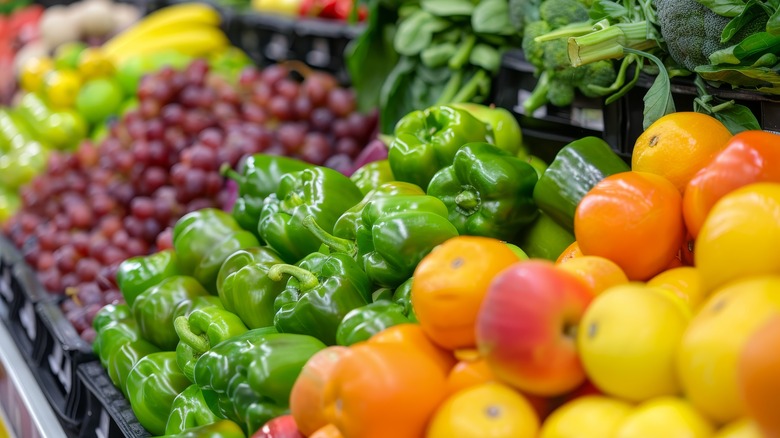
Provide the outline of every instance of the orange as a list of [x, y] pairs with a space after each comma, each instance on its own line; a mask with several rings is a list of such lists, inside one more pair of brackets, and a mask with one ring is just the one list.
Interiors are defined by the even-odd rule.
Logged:
[[700, 274], [696, 268], [688, 266], [683, 266], [667, 270], [657, 275], [648, 281], [647, 285], [663, 288], [671, 291], [684, 300], [694, 310], [698, 308], [706, 297], [701, 285], [701, 279]]
[[738, 369], [738, 379], [740, 394], [749, 417], [755, 420], [766, 436], [771, 437], [780, 436], [780, 417], [777, 410], [780, 405], [780, 375], [778, 371], [780, 367], [780, 317], [775, 317], [770, 319], [749, 337], [740, 354]]
[[394, 326], [384, 330], [371, 337], [368, 342], [370, 343], [393, 344], [399, 344], [408, 348], [412, 348], [416, 349], [435, 361], [440, 367], [444, 373], [448, 373], [456, 363], [456, 359], [451, 352], [442, 348], [434, 343], [426, 336], [421, 327], [417, 324], [408, 323]]
[[583, 255], [579, 247], [578, 242], [574, 241], [561, 253], [555, 263], [562, 263], [570, 259], [578, 257]]
[[304, 366], [294, 384], [290, 394], [290, 411], [300, 432], [307, 437], [327, 424], [323, 414], [323, 395], [324, 389], [338, 361], [350, 352], [349, 348], [340, 346], [330, 346], [314, 354]]
[[653, 173], [667, 178], [682, 194], [690, 180], [699, 170], [708, 164], [719, 151], [723, 149], [733, 134], [722, 123], [713, 117], [705, 114], [693, 112], [676, 112], [660, 118], [646, 129], [636, 141], [632, 156], [632, 170]]
[[446, 374], [436, 362], [418, 350], [401, 344], [364, 342], [350, 346], [351, 352], [338, 362], [324, 392], [325, 417], [346, 437], [375, 438], [422, 437], [430, 418], [446, 396]]
[[465, 389], [449, 397], [440, 407], [431, 421], [426, 438], [535, 438], [539, 428], [539, 420], [531, 405], [519, 392], [503, 384], [491, 382]]
[[504, 243], [496, 239], [472, 236], [458, 236], [447, 241], [437, 247], [421, 260], [414, 273], [411, 294], [412, 304], [421, 327], [430, 338], [441, 347], [452, 350], [473, 347], [475, 343], [475, 324], [480, 306], [492, 280], [496, 275], [507, 267], [520, 261], [518, 256]]
[[569, 259], [561, 263], [556, 265], [556, 267], [574, 274], [588, 285], [592, 292], [596, 295], [613, 286], [628, 283], [628, 279], [626, 275], [619, 266], [610, 260], [603, 257], [595, 256], [582, 256]]
[[574, 227], [576, 239], [583, 254], [605, 257], [618, 265], [630, 280], [645, 280], [664, 270], [676, 256], [683, 241], [684, 229], [681, 208], [681, 195], [669, 181], [653, 173], [630, 171], [612, 175], [597, 183], [582, 199], [575, 212]]
[[496, 380], [492, 372], [485, 359], [479, 358], [472, 361], [462, 360], [455, 365], [450, 372], [447, 378], [447, 384], [448, 394], [453, 394], [463, 389]]

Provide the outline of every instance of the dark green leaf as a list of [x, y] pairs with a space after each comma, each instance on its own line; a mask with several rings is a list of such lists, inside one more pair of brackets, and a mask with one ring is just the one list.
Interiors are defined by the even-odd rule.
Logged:
[[474, 10], [474, 4], [468, 0], [422, 0], [421, 5], [423, 9], [432, 14], [440, 17], [461, 16], [471, 15]]
[[516, 30], [509, 21], [509, 13], [507, 0], [482, 0], [476, 7], [471, 18], [471, 23], [475, 33], [479, 33], [503, 35], [510, 35], [518, 32]]
[[643, 98], [644, 104], [644, 111], [643, 128], [646, 129], [657, 120], [667, 114], [675, 112], [675, 107], [671, 91], [670, 79], [662, 61], [653, 55], [648, 53], [626, 48], [625, 53], [632, 53], [646, 58], [653, 62], [660, 70], [652, 85]]
[[446, 65], [442, 67], [436, 68], [429, 68], [424, 65], [418, 65], [416, 71], [416, 75], [422, 80], [428, 84], [436, 84], [446, 82], [449, 78], [452, 72]]
[[775, 35], [765, 32], [760, 32], [749, 36], [739, 43], [733, 46], [712, 53], [709, 58], [711, 64], [715, 65], [722, 64], [738, 64], [744, 61], [750, 61], [760, 57], [767, 53], [780, 53], [780, 35]]
[[766, 28], [767, 32], [773, 35], [780, 35], [780, 7], [778, 7], [768, 20]]
[[743, 105], [733, 104], [727, 108], [710, 114], [723, 123], [733, 135], [746, 130], [760, 130], [761, 128], [759, 123], [752, 111]]
[[400, 54], [406, 56], [413, 56], [419, 54], [422, 50], [430, 45], [433, 33], [431, 26], [434, 22], [434, 16], [424, 10], [419, 10], [405, 20], [401, 21], [394, 39], [394, 48]]
[[380, 99], [380, 131], [385, 134], [392, 134], [396, 123], [402, 117], [414, 109], [412, 103], [411, 85], [413, 77], [413, 73], [416, 67], [416, 61], [408, 57], [402, 57], [388, 76], [381, 88]]
[[484, 44], [476, 44], [470, 55], [469, 62], [473, 65], [478, 66], [495, 74], [499, 69], [501, 61], [501, 52], [492, 46]]
[[448, 62], [457, 50], [455, 44], [447, 42], [433, 45], [423, 50], [420, 55], [420, 58], [424, 66], [431, 68], [435, 68], [447, 65]]
[[721, 43], [726, 43], [740, 30], [744, 27], [766, 13], [758, 0], [749, 0], [747, 4], [741, 13], [730, 20], [728, 24], [724, 28], [721, 35]]
[[395, 12], [379, 7], [377, 2], [369, 11], [368, 25], [358, 38], [352, 41], [345, 51], [345, 59], [351, 82], [356, 92], [358, 107], [361, 111], [368, 111], [378, 106], [380, 99], [380, 91], [385, 80], [398, 61], [398, 55], [393, 48], [393, 35], [396, 18]]
[[696, 0], [696, 1], [719, 15], [727, 17], [734, 17], [740, 14], [744, 10], [746, 3], [742, 0]]
[[[774, 69], [765, 67], [739, 66], [723, 66], [705, 65], [696, 68], [696, 72], [703, 78], [709, 81], [720, 83], [724, 83], [744, 88], [761, 88], [767, 92], [774, 94], [780, 94], [780, 72]], [[773, 89], [777, 91], [767, 91]]]

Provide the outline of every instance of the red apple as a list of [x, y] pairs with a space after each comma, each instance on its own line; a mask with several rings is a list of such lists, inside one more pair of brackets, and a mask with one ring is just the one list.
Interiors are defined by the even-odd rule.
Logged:
[[283, 415], [270, 420], [250, 437], [253, 438], [305, 438], [303, 434], [300, 433], [294, 419], [291, 415]]
[[498, 274], [491, 283], [478, 315], [476, 330], [477, 345], [480, 353], [487, 361], [492, 370], [499, 379], [527, 393], [545, 396], [557, 396], [573, 390], [585, 381], [585, 374], [576, 349], [576, 327], [594, 296], [587, 285], [572, 274], [556, 268], [553, 263], [541, 260], [533, 260], [516, 263]]

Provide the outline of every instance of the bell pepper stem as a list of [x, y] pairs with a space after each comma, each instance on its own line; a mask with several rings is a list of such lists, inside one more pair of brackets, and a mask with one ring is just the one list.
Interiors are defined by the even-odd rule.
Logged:
[[199, 335], [192, 332], [188, 321], [185, 316], [179, 316], [174, 321], [174, 327], [176, 332], [180, 339], [180, 341], [185, 343], [192, 348], [195, 353], [200, 354], [206, 353], [210, 348], [210, 343], [205, 335]]
[[480, 201], [479, 196], [471, 190], [465, 190], [456, 195], [455, 202], [458, 207], [466, 211], [472, 211], [479, 205]]
[[314, 274], [307, 270], [293, 265], [285, 264], [277, 264], [268, 269], [267, 277], [274, 281], [281, 281], [286, 273], [287, 274], [295, 278], [299, 281], [299, 289], [304, 291], [313, 289], [319, 285], [319, 281]]
[[230, 179], [240, 183], [244, 177], [237, 172], [227, 163], [223, 163], [220, 169], [220, 173], [222, 176]]
[[318, 224], [313, 216], [307, 216], [302, 223], [305, 228], [309, 230], [312, 234], [332, 251], [353, 255], [357, 253], [357, 247], [355, 243], [349, 240], [334, 236], [326, 231]]

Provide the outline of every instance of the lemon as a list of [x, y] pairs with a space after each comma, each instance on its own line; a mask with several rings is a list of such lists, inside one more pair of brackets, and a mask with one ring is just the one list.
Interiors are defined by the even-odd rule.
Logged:
[[684, 399], [672, 397], [661, 397], [646, 402], [636, 408], [632, 413], [627, 416], [619, 427], [617, 433], [611, 436], [618, 438], [646, 438], [650, 437], [677, 438], [710, 438], [714, 431], [713, 425], [698, 412]]
[[52, 59], [48, 57], [37, 57], [27, 60], [22, 66], [19, 79], [21, 88], [30, 92], [37, 92], [43, 89], [44, 81], [45, 76], [54, 69], [54, 63]]
[[81, 86], [81, 79], [78, 73], [72, 70], [55, 70], [46, 75], [45, 80], [45, 94], [47, 101], [52, 107], [60, 109], [73, 107]]
[[627, 402], [605, 396], [591, 395], [577, 398], [568, 402], [554, 411], [545, 421], [542, 426], [539, 438], [600, 438], [613, 436], [619, 425], [633, 411], [633, 406]]

